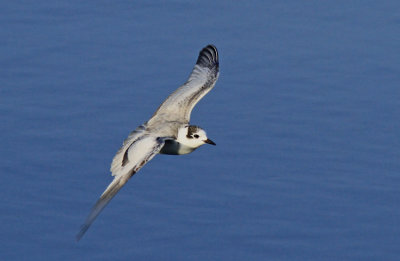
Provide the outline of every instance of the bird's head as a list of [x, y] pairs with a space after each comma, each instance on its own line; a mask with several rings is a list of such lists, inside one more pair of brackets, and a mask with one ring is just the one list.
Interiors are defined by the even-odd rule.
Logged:
[[206, 132], [201, 128], [197, 126], [191, 125], [187, 125], [179, 129], [178, 134], [177, 141], [182, 144], [192, 148], [197, 148], [201, 146], [202, 145], [207, 144], [216, 145], [213, 141], [208, 138]]

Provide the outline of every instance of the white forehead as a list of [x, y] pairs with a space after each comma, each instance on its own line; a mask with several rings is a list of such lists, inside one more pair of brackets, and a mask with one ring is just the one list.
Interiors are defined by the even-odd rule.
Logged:
[[199, 128], [198, 127], [197, 131], [193, 132], [201, 136], [206, 136], [206, 133], [203, 129]]

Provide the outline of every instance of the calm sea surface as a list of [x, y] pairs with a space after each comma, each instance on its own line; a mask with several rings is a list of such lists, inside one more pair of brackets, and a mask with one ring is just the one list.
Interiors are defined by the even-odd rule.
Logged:
[[[0, 4], [0, 174], [0, 260], [398, 260], [400, 248], [400, 3], [396, 1], [250, 1], [239, 3], [224, 1], [155, 1], [138, 3], [131, 1], [9, 1]], [[75, 235], [93, 204], [112, 179], [109, 172], [111, 159], [129, 132], [148, 119], [163, 100], [188, 78], [200, 49], [211, 42], [219, 48], [221, 74], [216, 86], [195, 108], [191, 122], [203, 127], [218, 146], [205, 146], [186, 156], [157, 156], [131, 179], [99, 217], [82, 240], [75, 243]]]

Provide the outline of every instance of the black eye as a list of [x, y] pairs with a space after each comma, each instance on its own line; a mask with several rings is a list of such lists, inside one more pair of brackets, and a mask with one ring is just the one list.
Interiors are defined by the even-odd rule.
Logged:
[[195, 134], [194, 136], [195, 138], [199, 138], [199, 135]]

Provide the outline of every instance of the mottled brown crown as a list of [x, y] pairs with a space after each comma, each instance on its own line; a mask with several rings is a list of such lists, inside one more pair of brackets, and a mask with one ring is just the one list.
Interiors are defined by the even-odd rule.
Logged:
[[193, 138], [193, 134], [198, 132], [199, 128], [199, 127], [194, 125], [190, 125], [188, 128], [187, 138]]

